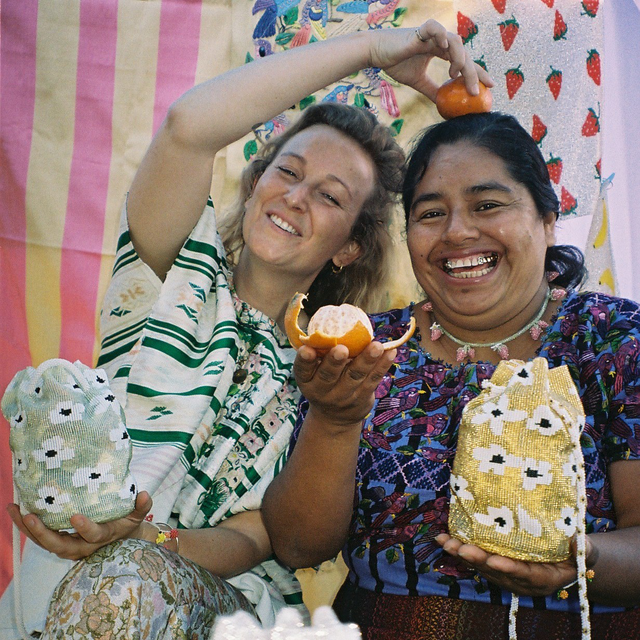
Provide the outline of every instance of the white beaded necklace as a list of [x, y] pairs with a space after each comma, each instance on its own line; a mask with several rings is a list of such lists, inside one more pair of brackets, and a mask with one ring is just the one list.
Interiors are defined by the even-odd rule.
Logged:
[[[437, 341], [443, 334], [460, 347], [456, 351], [456, 359], [459, 363], [466, 358], [475, 359], [475, 348], [489, 348], [498, 353], [501, 359], [509, 359], [509, 353], [507, 344], [529, 331], [532, 338], [537, 341], [544, 330], [548, 327], [548, 323], [542, 320], [550, 300], [558, 300], [566, 296], [566, 290], [559, 288], [547, 289], [544, 300], [535, 317], [528, 323], [509, 337], [492, 343], [472, 342], [463, 341], [452, 334], [436, 321], [430, 326], [430, 341]], [[432, 313], [433, 309], [431, 302], [427, 302], [422, 306], [423, 310]]]

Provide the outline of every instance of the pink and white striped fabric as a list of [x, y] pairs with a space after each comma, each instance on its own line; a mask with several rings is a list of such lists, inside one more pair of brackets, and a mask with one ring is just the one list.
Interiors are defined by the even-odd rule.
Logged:
[[[102, 293], [110, 273], [117, 230], [118, 210], [137, 164], [171, 102], [195, 83], [204, 13], [213, 34], [217, 10], [198, 1], [165, 0], [146, 3], [112, 0], [79, 0], [62, 3], [8, 0], [2, 3], [1, 29], [0, 106], [0, 200], [3, 209], [0, 218], [0, 353], [0, 389], [4, 389], [17, 370], [53, 357], [95, 363], [95, 331]], [[0, 594], [11, 577], [10, 521], [3, 508], [0, 512]], [[12, 501], [12, 481], [8, 437], [0, 438], [0, 482], [3, 503]], [[1, 427], [6, 437], [7, 423]]]

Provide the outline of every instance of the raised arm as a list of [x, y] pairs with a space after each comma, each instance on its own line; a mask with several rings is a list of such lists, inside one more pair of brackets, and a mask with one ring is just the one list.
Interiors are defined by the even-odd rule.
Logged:
[[369, 66], [381, 67], [398, 80], [434, 99], [437, 88], [427, 74], [427, 65], [434, 55], [450, 61], [452, 77], [462, 73], [470, 90], [474, 92], [478, 77], [491, 87], [492, 82], [482, 69], [477, 68], [466, 53], [458, 36], [448, 33], [438, 22], [428, 21], [419, 28], [423, 41], [416, 35], [415, 29], [381, 29], [359, 32], [296, 48], [249, 63], [197, 86], [186, 93], [172, 105], [141, 164], [130, 189], [127, 206], [131, 237], [142, 259], [163, 279], [184, 241], [202, 213], [209, 192], [214, 157], [219, 150], [250, 132], [253, 126], [267, 121], [308, 95], [342, 78]]
[[294, 568], [313, 566], [336, 555], [346, 541], [353, 508], [356, 467], [362, 422], [372, 407], [376, 388], [393, 361], [396, 351], [384, 351], [380, 343], [374, 342], [352, 362], [347, 361], [347, 349], [342, 346], [335, 347], [319, 364], [315, 359], [315, 352], [307, 347], [300, 348], [295, 365], [296, 378], [304, 396], [310, 400], [310, 408], [290, 459], [268, 488], [263, 501], [263, 518], [276, 555], [284, 562]]

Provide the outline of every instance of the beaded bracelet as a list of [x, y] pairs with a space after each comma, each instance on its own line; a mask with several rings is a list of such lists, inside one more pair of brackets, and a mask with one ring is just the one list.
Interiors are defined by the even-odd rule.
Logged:
[[[557, 598], [561, 600], [567, 599], [569, 596], [568, 589], [577, 583], [578, 579], [575, 580], [559, 590], [558, 590], [557, 594]], [[592, 569], [588, 569], [585, 574], [587, 582], [592, 582], [595, 576], [595, 571]]]
[[179, 554], [179, 537], [178, 530], [165, 523], [157, 522], [159, 523], [149, 523], [157, 529], [158, 533], [155, 540], [155, 543], [163, 546], [167, 549], [169, 549], [169, 543], [171, 540], [175, 540], [176, 546], [175, 553]]

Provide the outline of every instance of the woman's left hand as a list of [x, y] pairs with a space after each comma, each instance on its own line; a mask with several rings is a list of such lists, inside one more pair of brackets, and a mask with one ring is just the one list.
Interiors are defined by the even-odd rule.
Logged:
[[[448, 554], [459, 557], [489, 581], [504, 589], [521, 596], [546, 596], [554, 593], [576, 580], [577, 571], [574, 558], [555, 563], [538, 563], [521, 561], [489, 553], [474, 545], [464, 543], [446, 534], [437, 535], [436, 540]], [[587, 558], [590, 550], [590, 544], [587, 538]]]
[[143, 522], [152, 505], [151, 496], [145, 491], [138, 493], [134, 510], [123, 518], [100, 524], [93, 522], [83, 515], [73, 515], [70, 520], [77, 533], [71, 533], [54, 531], [47, 528], [38, 517], [33, 514], [21, 515], [18, 505], [10, 504], [7, 509], [12, 520], [19, 530], [36, 544], [61, 558], [74, 560], [78, 560], [86, 557], [101, 547], [119, 539], [143, 537], [139, 534]]

